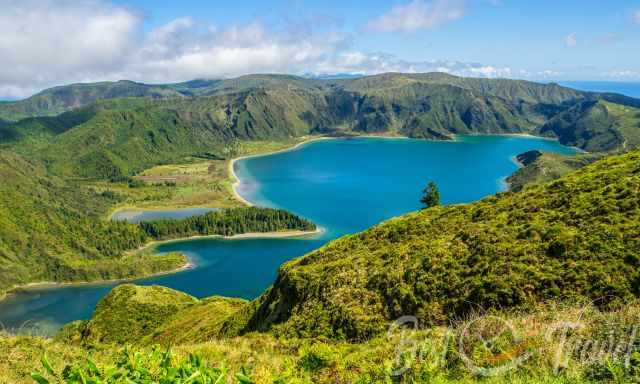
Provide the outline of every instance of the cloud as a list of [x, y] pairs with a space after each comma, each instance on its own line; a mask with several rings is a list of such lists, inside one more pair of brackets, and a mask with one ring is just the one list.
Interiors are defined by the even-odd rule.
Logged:
[[612, 70], [605, 73], [603, 77], [619, 80], [636, 80], [640, 79], [640, 70], [624, 69], [615, 69], [617, 70]]
[[3, 0], [0, 15], [0, 57], [2, 57], [2, 71], [0, 71], [0, 93], [9, 94], [21, 94], [21, 89], [54, 83], [73, 73], [75, 78], [94, 78], [111, 72], [113, 68], [123, 64], [123, 57], [131, 53], [135, 48], [140, 19], [137, 14], [127, 9], [95, 1], [45, 0]]
[[504, 77], [510, 77], [516, 74], [512, 68], [508, 67], [498, 67], [476, 63], [471, 63], [455, 61], [438, 60], [428, 61], [411, 61], [403, 60], [393, 55], [381, 53], [345, 52], [340, 54], [332, 60], [321, 64], [316, 67], [316, 74], [347, 73], [369, 75], [387, 72], [421, 73], [428, 72], [442, 72], [460, 76], [485, 77], [491, 78]]
[[[319, 75], [342, 73], [371, 75], [386, 72], [444, 72], [460, 76], [491, 77], [544, 78], [555, 76], [554, 72], [527, 71], [500, 65], [441, 60], [410, 61], [382, 52], [364, 52], [352, 48], [350, 36], [332, 28], [323, 28], [321, 32], [315, 31], [313, 22], [281, 25], [266, 25], [257, 20], [244, 24], [219, 26], [201, 23], [189, 17], [179, 18], [150, 30], [144, 30], [142, 14], [131, 9], [100, 0], [0, 0], [0, 55], [2, 66], [0, 73], [0, 98], [22, 98], [48, 87], [69, 83], [127, 79], [146, 83], [166, 83], [190, 80], [196, 78], [222, 78], [254, 73], [282, 73]], [[444, 2], [437, 1], [425, 6], [431, 10], [442, 9]], [[616, 73], [620, 77], [628, 78], [637, 72], [620, 70]]]
[[422, 0], [414, 0], [409, 3], [396, 6], [386, 13], [368, 22], [367, 29], [383, 32], [413, 32], [422, 29], [430, 29], [454, 20], [461, 18], [464, 14], [464, 0], [433, 0], [429, 2]]
[[574, 33], [572, 33], [565, 37], [564, 43], [565, 41], [565, 46], [569, 48], [573, 48], [577, 46], [578, 44], [577, 35]]
[[615, 45], [619, 42], [622, 41], [622, 37], [619, 35], [615, 33], [608, 33], [602, 36], [601, 36], [596, 39], [596, 43], [603, 46], [610, 46]]
[[[334, 30], [317, 33], [310, 25], [302, 31], [296, 25], [266, 26], [259, 21], [222, 27], [199, 23], [190, 17], [179, 18], [146, 32], [142, 29], [143, 18], [133, 10], [100, 0], [0, 0], [4, 6], [0, 18], [0, 55], [3, 59], [3, 69], [0, 73], [0, 96], [14, 98], [25, 97], [47, 87], [68, 83], [126, 79], [143, 82], [164, 83], [189, 80], [195, 78], [221, 78], [253, 73], [329, 74], [340, 73], [374, 74], [388, 71], [408, 72], [440, 71], [458, 75], [492, 77], [509, 76], [514, 73], [510, 68], [451, 61], [406, 61], [389, 54], [361, 52], [350, 48], [349, 36]], [[434, 25], [457, 14], [452, 2], [437, 1], [430, 4], [415, 2], [408, 6], [419, 7], [423, 24]]]
[[640, 24], [640, 9], [634, 11], [632, 16], [634, 24]]

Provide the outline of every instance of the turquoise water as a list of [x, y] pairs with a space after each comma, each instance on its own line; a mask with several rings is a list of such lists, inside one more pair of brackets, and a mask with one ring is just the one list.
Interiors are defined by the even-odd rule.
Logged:
[[[176, 274], [140, 280], [138, 284], [158, 284], [184, 291], [199, 297], [218, 295], [254, 298], [272, 283], [282, 262], [304, 254], [341, 235], [357, 232], [394, 216], [418, 209], [421, 191], [429, 180], [438, 183], [444, 204], [470, 202], [504, 189], [504, 179], [518, 168], [511, 157], [528, 150], [537, 149], [569, 154], [575, 151], [553, 141], [515, 136], [465, 136], [454, 142], [444, 142], [402, 139], [383, 139], [367, 138], [318, 141], [304, 145], [296, 150], [236, 161], [236, 172], [242, 181], [238, 191], [247, 199], [259, 205], [284, 208], [310, 219], [326, 230], [321, 234], [306, 238], [286, 239], [253, 239], [237, 240], [203, 239], [168, 243], [158, 247], [159, 252], [180, 251], [186, 253], [198, 267]], [[37, 325], [42, 332], [49, 333], [70, 321], [89, 318], [98, 300], [112, 288], [112, 284], [34, 290], [14, 296], [0, 303], [0, 323], [14, 331], [27, 322], [28, 327]]]
[[150, 221], [164, 219], [181, 219], [216, 211], [216, 208], [182, 208], [184, 209], [162, 210], [132, 210], [126, 209], [115, 212], [112, 216], [112, 220], [121, 221], [126, 221], [132, 223], [138, 223], [146, 221]]

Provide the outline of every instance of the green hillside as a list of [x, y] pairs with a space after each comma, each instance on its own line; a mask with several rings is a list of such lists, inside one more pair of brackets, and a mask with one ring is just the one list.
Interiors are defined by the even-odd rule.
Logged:
[[13, 285], [42, 281], [82, 281], [143, 276], [147, 274], [173, 269], [185, 263], [183, 256], [171, 255], [157, 257], [150, 254], [125, 255], [125, 251], [138, 248], [147, 241], [147, 236], [135, 226], [102, 220], [105, 210], [116, 201], [110, 194], [100, 194], [48, 175], [42, 165], [28, 161], [10, 152], [0, 151], [0, 249], [0, 295]]
[[176, 268], [185, 264], [184, 256], [172, 254], [161, 256], [153, 255], [150, 251], [134, 253], [130, 252], [152, 240], [170, 239], [198, 235], [230, 235], [248, 232], [259, 232], [316, 229], [312, 223], [282, 210], [249, 207], [226, 210], [179, 221], [161, 221], [137, 225], [103, 220], [105, 214], [120, 198], [110, 190], [99, 193], [86, 186], [49, 175], [40, 163], [27, 160], [8, 151], [0, 151], [0, 226], [0, 296], [14, 285], [45, 281], [57, 282], [102, 280], [139, 277]]
[[48, 89], [41, 92], [24, 100], [13, 102], [0, 103], [0, 119], [15, 121], [28, 117], [47, 116], [53, 116], [72, 109], [85, 106], [99, 100], [128, 97], [172, 98], [185, 96], [179, 92], [166, 86], [157, 86], [138, 83], [122, 80], [124, 81], [80, 84], [75, 84]]
[[[101, 375], [120, 361], [131, 361], [131, 348], [122, 353], [120, 345], [133, 342], [137, 365], [119, 369], [132, 375], [147, 369], [159, 378], [170, 373], [157, 368], [162, 358], [151, 346], [173, 346], [170, 362], [191, 370], [189, 353], [204, 357], [204, 368], [228, 367], [224, 379], [242, 381], [239, 376], [256, 383], [291, 382], [310, 383], [369, 382], [510, 383], [536, 383], [635, 382], [640, 376], [640, 353], [634, 328], [640, 318], [638, 256], [640, 248], [640, 150], [625, 154], [607, 157], [549, 183], [533, 185], [520, 192], [503, 193], [472, 204], [427, 209], [390, 220], [361, 233], [335, 240], [318, 250], [283, 265], [274, 286], [253, 302], [215, 297], [199, 300], [168, 288], [122, 285], [101, 300], [91, 320], [67, 326], [54, 341], [44, 342], [37, 338], [0, 336], [0, 348], [16, 356], [37, 356], [49, 350], [56, 371], [73, 361], [69, 369], [85, 370], [88, 375]], [[616, 354], [614, 349], [605, 349], [600, 359], [587, 359], [582, 345], [611, 345], [612, 337], [629, 345], [628, 355]], [[415, 315], [422, 328], [416, 331], [388, 332], [389, 324], [402, 315]], [[12, 375], [38, 368], [35, 359], [12, 359], [0, 364]], [[489, 343], [483, 338], [468, 340], [470, 327], [480, 327], [479, 332], [499, 331], [507, 323], [509, 332]], [[494, 377], [483, 377], [476, 367], [501, 368], [520, 356], [527, 358]], [[555, 333], [559, 324], [579, 324], [565, 337]], [[558, 369], [557, 348], [568, 348]], [[88, 356], [97, 363], [95, 370], [82, 361]], [[394, 369], [408, 367], [401, 377], [393, 376]]]
[[515, 191], [519, 191], [529, 184], [537, 184], [551, 181], [567, 174], [593, 162], [603, 157], [601, 153], [592, 154], [584, 153], [571, 156], [567, 156], [551, 153], [544, 153], [537, 151], [530, 151], [517, 156], [518, 162], [523, 166], [506, 179], [510, 190]]
[[[320, 102], [315, 94], [301, 93], [274, 90], [216, 96], [178, 101], [166, 101], [130, 100], [131, 106], [126, 106], [122, 99], [100, 103], [99, 108], [88, 107], [52, 118], [39, 118], [34, 121], [24, 120], [16, 124], [14, 130], [21, 132], [32, 131], [52, 131], [47, 128], [29, 128], [36, 123], [44, 127], [44, 119], [51, 119], [64, 128], [59, 135], [29, 136], [16, 144], [16, 150], [30, 157], [37, 157], [49, 163], [53, 172], [60, 175], [107, 179], [124, 179], [154, 165], [179, 161], [188, 156], [225, 157], [225, 147], [238, 140], [286, 139], [307, 134], [316, 126], [321, 124], [323, 117], [311, 114], [313, 103]], [[65, 123], [74, 118], [80, 123], [71, 128]], [[81, 121], [80, 116], [89, 118]]]
[[[150, 382], [183, 383], [195, 373], [197, 378], [213, 376], [225, 383], [252, 383], [261, 384], [284, 383], [442, 383], [535, 384], [632, 383], [640, 380], [640, 354], [634, 346], [628, 358], [608, 352], [599, 360], [581, 358], [582, 346], [608, 345], [610, 334], [626, 336], [637, 322], [640, 308], [636, 301], [623, 308], [605, 312], [591, 306], [549, 304], [527, 312], [494, 312], [508, 323], [513, 331], [488, 344], [479, 339], [466, 339], [468, 325], [481, 318], [455, 324], [452, 328], [431, 327], [415, 331], [396, 331], [360, 344], [318, 339], [276, 338], [269, 334], [251, 334], [240, 337], [222, 338], [208, 338], [204, 341], [173, 344], [171, 348], [135, 346], [121, 347], [96, 344], [85, 346], [54, 340], [23, 336], [11, 336], [0, 333], [0, 353], [11, 358], [0, 360], [0, 371], [5, 382], [13, 384], [34, 383], [29, 374], [36, 371], [52, 383], [65, 382], [49, 373], [40, 361], [46, 352], [46, 363], [54, 373], [82, 374], [87, 382], [98, 379], [104, 383], [119, 383], [126, 378], [139, 383], [143, 377]], [[563, 341], [561, 334], [550, 339], [549, 334], [556, 330], [559, 322], [574, 322], [578, 320], [581, 328]], [[496, 376], [482, 376], [479, 368], [496, 369]], [[567, 353], [559, 363], [556, 354], [559, 349]], [[154, 288], [139, 288], [142, 293]], [[184, 332], [191, 324], [183, 323]], [[519, 363], [510, 364], [518, 358], [522, 359]], [[197, 309], [198, 303], [189, 306]]]
[[609, 151], [620, 149], [635, 148], [640, 142], [640, 109], [628, 106], [602, 101], [585, 101], [576, 105], [554, 117], [538, 129], [540, 134], [556, 137], [564, 144], [576, 146], [591, 152], [598, 151]]
[[33, 118], [0, 127], [0, 141], [12, 143], [20, 153], [46, 161], [55, 173], [66, 176], [115, 179], [125, 178], [153, 165], [175, 162], [186, 156], [207, 154], [224, 158], [224, 148], [236, 140], [279, 140], [310, 134], [377, 133], [423, 138], [448, 139], [454, 134], [485, 133], [530, 133], [557, 137], [563, 144], [574, 145], [589, 151], [609, 151], [634, 147], [640, 142], [637, 123], [639, 100], [618, 95], [581, 92], [551, 84], [546, 85], [523, 81], [462, 78], [438, 73], [409, 75], [393, 73], [354, 79], [334, 80], [313, 80], [283, 75], [251, 75], [229, 80], [209, 81], [204, 80], [152, 87], [176, 93], [174, 98], [121, 97], [133, 95], [124, 92], [115, 99], [100, 101], [58, 116]]
[[625, 155], [607, 158], [547, 184], [532, 186], [519, 193], [504, 193], [473, 204], [432, 208], [390, 220], [362, 233], [339, 239], [310, 254], [282, 265], [274, 286], [260, 298], [245, 330], [270, 330], [280, 335], [309, 337], [320, 336], [351, 340], [364, 340], [384, 332], [389, 321], [407, 314], [416, 314], [421, 324], [442, 324], [465, 315], [478, 306], [483, 308], [525, 306], [547, 299], [573, 296], [629, 298], [639, 294], [640, 275], [638, 271], [640, 220], [640, 152], [636, 151]]

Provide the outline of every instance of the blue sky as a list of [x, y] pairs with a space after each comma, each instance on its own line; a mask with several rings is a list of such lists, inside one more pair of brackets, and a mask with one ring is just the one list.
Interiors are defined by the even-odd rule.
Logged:
[[113, 80], [122, 78], [150, 82], [181, 81], [197, 77], [230, 77], [248, 73], [269, 72], [303, 74], [356, 73], [369, 74], [390, 71], [418, 72], [440, 70], [466, 76], [505, 77], [538, 80], [595, 80], [640, 81], [640, 1], [576, 1], [456, 0], [334, 1], [289, 0], [271, 1], [220, 1], [188, 0], [165, 2], [154, 0], [0, 0], [3, 11], [0, 16], [0, 56], [7, 58], [0, 79], [0, 97], [20, 97], [48, 86], [79, 81]]
[[[457, 19], [432, 27], [419, 28], [412, 31], [398, 31], [380, 32], [365, 29], [368, 22], [388, 12], [395, 6], [407, 5], [411, 1], [269, 1], [243, 1], [218, 3], [214, 1], [192, 1], [170, 2], [159, 7], [156, 0], [119, 1], [123, 5], [133, 6], [145, 13], [147, 29], [156, 27], [181, 16], [192, 17], [201, 22], [221, 26], [252, 22], [258, 20], [281, 27], [286, 23], [309, 23], [308, 27], [321, 31], [328, 29], [338, 30], [350, 35], [352, 46], [355, 50], [389, 53], [410, 61], [433, 60], [452, 60], [540, 70], [593, 66], [609, 69], [632, 67], [640, 68], [640, 20], [634, 20], [635, 12], [640, 11], [640, 1], [610, 0], [606, 1], [572, 0], [557, 1], [475, 0], [454, 3], [462, 4], [463, 14]], [[567, 37], [575, 35], [576, 47], [567, 46]], [[328, 28], [324, 23], [333, 23]], [[598, 77], [596, 72], [590, 77]]]

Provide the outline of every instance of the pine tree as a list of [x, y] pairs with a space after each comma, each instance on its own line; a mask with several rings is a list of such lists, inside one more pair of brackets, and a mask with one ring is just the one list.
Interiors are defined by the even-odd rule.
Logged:
[[423, 191], [423, 195], [420, 201], [424, 206], [424, 208], [430, 208], [435, 206], [440, 205], [440, 194], [437, 186], [432, 180]]

